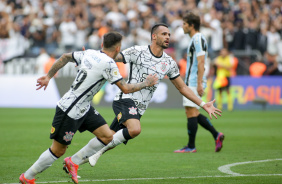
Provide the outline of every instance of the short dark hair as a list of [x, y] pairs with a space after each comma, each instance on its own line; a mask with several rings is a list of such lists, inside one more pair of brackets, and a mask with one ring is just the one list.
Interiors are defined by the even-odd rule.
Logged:
[[159, 23], [157, 24], [156, 24], [152, 27], [151, 32], [151, 41], [152, 39], [152, 33], [153, 35], [159, 26], [163, 26], [168, 28], [168, 25], [167, 25], [163, 23]]
[[199, 31], [200, 27], [200, 17], [197, 15], [191, 12], [189, 12], [183, 16], [183, 21], [184, 21], [190, 25], [194, 25], [194, 29], [197, 31]]
[[110, 33], [106, 33], [103, 37], [103, 44], [104, 48], [110, 48], [120, 42], [121, 42], [122, 38], [122, 35], [120, 33], [116, 32], [108, 32]]

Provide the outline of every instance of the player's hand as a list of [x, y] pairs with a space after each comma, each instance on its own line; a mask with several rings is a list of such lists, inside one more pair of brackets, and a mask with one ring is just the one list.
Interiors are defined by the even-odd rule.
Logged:
[[47, 87], [50, 80], [50, 79], [47, 75], [42, 77], [41, 76], [38, 80], [37, 78], [37, 82], [36, 86], [40, 86], [35, 90], [38, 90], [42, 88], [43, 86], [45, 91]]
[[213, 115], [217, 120], [217, 115], [221, 116], [222, 111], [218, 109], [213, 105], [215, 101], [215, 98], [214, 100], [207, 103], [203, 106], [203, 108], [209, 115], [211, 120], [212, 118]]
[[147, 76], [146, 80], [146, 84], [149, 88], [150, 87], [154, 85], [157, 84], [158, 80], [159, 80], [157, 76], [157, 74], [151, 75], [153, 74], [151, 74]]
[[199, 85], [198, 83], [197, 87], [197, 91], [200, 97], [202, 97], [204, 94], [204, 89], [202, 84]]

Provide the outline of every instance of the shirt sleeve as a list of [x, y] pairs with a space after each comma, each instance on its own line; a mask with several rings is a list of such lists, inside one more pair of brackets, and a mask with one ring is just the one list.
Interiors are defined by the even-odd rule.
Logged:
[[103, 73], [102, 73], [104, 78], [110, 83], [113, 84], [117, 82], [122, 79], [122, 77], [116, 64], [114, 61], [115, 60], [110, 60], [112, 61], [108, 62], [108, 67], [104, 69]]
[[72, 55], [73, 58], [77, 65], [78, 67], [80, 65], [83, 57], [85, 53], [85, 51], [75, 51], [77, 52], [73, 52]]
[[167, 75], [168, 76], [170, 80], [172, 80], [178, 77], [179, 75], [180, 77], [180, 74], [178, 66], [176, 62], [172, 59], [171, 60], [171, 67]]

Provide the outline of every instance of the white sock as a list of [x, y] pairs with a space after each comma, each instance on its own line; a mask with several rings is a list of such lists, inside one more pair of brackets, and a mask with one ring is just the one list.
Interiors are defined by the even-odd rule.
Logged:
[[120, 130], [113, 135], [113, 139], [109, 144], [104, 147], [102, 152], [104, 152], [109, 149], [115, 147], [119, 145], [125, 141], [126, 141], [126, 140], [123, 135], [123, 129]]
[[41, 154], [39, 158], [24, 174], [25, 178], [28, 179], [34, 179], [36, 175], [37, 174], [44, 171], [46, 169], [50, 167], [53, 163], [55, 161], [58, 159], [57, 157], [53, 155], [49, 149], [49, 147], [46, 151]]
[[123, 129], [120, 130], [113, 135], [113, 141], [112, 146], [114, 146], [112, 147], [117, 146], [125, 141], [126, 141], [126, 140], [123, 135]]
[[87, 158], [94, 154], [98, 151], [104, 147], [105, 147], [105, 145], [95, 137], [96, 138], [91, 139], [87, 145], [86, 145], [80, 150], [71, 157], [72, 162], [78, 165], [84, 164], [84, 163], [88, 162], [88, 160]]

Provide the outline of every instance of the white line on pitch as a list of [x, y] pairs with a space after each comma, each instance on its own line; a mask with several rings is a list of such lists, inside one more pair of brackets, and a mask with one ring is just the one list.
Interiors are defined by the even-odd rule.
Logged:
[[225, 165], [218, 167], [218, 170], [224, 173], [229, 174], [235, 176], [245, 176], [245, 174], [242, 174], [231, 171], [231, 169], [230, 168], [237, 165], [249, 164], [251, 163], [266, 162], [280, 160], [282, 160], [281, 158], [277, 158], [279, 159], [269, 159], [265, 160], [251, 161], [242, 162], [234, 163], [226, 165]]
[[[236, 175], [218, 176], [220, 175], [212, 176], [200, 176], [182, 177], [167, 177], [149, 178], [136, 178], [118, 179], [105, 179], [87, 180], [79, 180], [79, 182], [101, 182], [106, 181], [104, 182], [111, 181], [126, 181], [143, 180], [164, 180], [168, 179], [169, 180], [177, 179], [181, 179], [206, 178], [210, 178], [214, 177], [218, 178], [235, 177], [258, 176], [282, 176], [282, 174], [250, 174], [246, 175]], [[54, 181], [38, 182], [35, 183], [41, 183], [43, 184], [48, 183], [67, 183], [71, 181], [69, 180], [67, 181]], [[17, 183], [2, 183], [5, 184], [19, 184]]]

